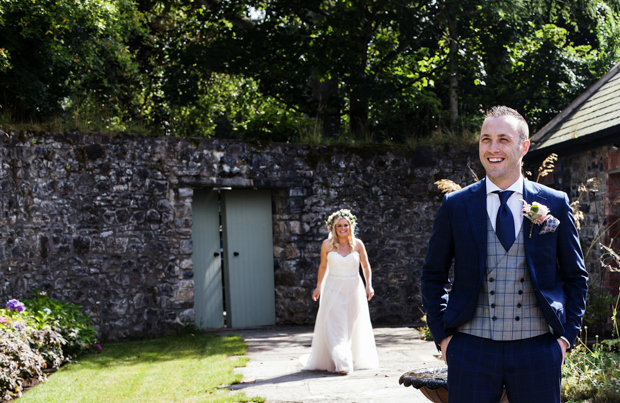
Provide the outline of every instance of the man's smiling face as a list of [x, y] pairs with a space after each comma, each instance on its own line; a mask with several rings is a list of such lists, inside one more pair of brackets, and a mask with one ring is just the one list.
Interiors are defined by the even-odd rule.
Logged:
[[482, 163], [490, 180], [504, 190], [518, 180], [521, 170], [521, 165], [522, 157], [526, 154], [529, 149], [530, 141], [521, 139], [518, 130], [518, 123], [517, 119], [511, 116], [500, 116], [496, 117], [490, 117], [485, 120], [482, 127], [479, 145], [479, 155]]

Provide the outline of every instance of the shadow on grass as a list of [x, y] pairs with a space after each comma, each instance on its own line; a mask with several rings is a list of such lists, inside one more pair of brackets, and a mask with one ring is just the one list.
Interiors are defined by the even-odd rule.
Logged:
[[94, 369], [107, 368], [119, 366], [127, 366], [167, 361], [174, 361], [219, 355], [241, 355], [245, 354], [246, 349], [241, 338], [233, 334], [220, 337], [210, 334], [197, 333], [193, 335], [188, 334], [178, 335], [173, 335], [151, 340], [131, 341], [104, 345], [102, 352], [95, 354], [86, 354], [80, 357], [80, 364]]

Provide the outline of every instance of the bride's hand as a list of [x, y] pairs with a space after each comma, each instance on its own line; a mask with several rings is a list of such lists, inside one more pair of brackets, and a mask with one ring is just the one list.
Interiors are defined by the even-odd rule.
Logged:
[[320, 295], [320, 288], [316, 287], [312, 294], [312, 299], [315, 301], [317, 301]]
[[373, 290], [372, 286], [367, 286], [366, 289], [366, 294], [369, 302], [371, 299], [374, 295], [374, 288]]

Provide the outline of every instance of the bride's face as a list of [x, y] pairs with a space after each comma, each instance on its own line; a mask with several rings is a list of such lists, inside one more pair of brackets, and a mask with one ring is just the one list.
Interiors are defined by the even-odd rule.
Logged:
[[350, 227], [349, 223], [346, 219], [342, 218], [340, 219], [339, 219], [335, 225], [336, 233], [338, 237], [348, 237], [350, 232]]

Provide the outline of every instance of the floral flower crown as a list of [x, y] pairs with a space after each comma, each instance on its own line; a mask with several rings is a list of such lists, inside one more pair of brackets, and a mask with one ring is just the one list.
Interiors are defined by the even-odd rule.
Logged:
[[331, 214], [325, 222], [331, 232], [333, 226], [338, 219], [343, 218], [347, 219], [350, 223], [353, 229], [356, 225], [357, 219], [355, 215], [353, 215], [349, 209], [341, 209]]

